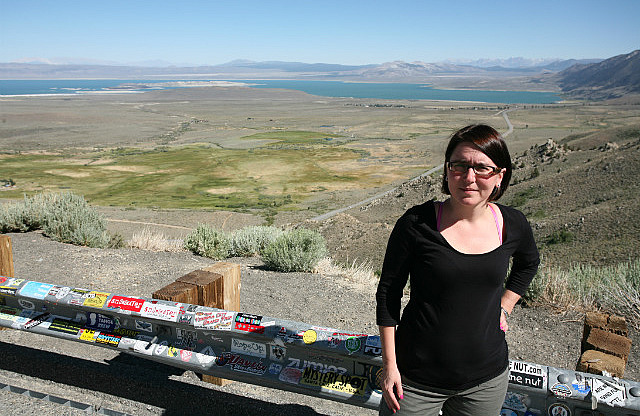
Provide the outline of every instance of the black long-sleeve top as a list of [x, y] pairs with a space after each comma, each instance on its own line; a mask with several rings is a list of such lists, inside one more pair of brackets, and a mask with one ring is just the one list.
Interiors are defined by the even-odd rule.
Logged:
[[[381, 276], [377, 291], [377, 324], [383, 326], [397, 326], [396, 338], [396, 360], [401, 374], [410, 380], [432, 387], [459, 390], [470, 388], [497, 376], [508, 367], [508, 351], [504, 333], [499, 326], [501, 296], [506, 288], [522, 296], [538, 270], [539, 256], [530, 225], [522, 213], [510, 207], [498, 205], [503, 217], [503, 242], [498, 248], [483, 254], [464, 254], [454, 249], [438, 231], [433, 200], [408, 210], [397, 222], [389, 238]], [[400, 319], [401, 300], [406, 282], [410, 275], [410, 299]], [[507, 276], [510, 258], [514, 259], [508, 278]]]

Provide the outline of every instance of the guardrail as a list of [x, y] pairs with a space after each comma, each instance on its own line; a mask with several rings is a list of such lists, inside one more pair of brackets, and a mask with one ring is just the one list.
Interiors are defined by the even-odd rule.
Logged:
[[[0, 276], [0, 326], [12, 328], [113, 349], [195, 372], [324, 398], [376, 410], [381, 399], [378, 381], [381, 369], [380, 341], [378, 336], [344, 331], [276, 318], [182, 303], [136, 297]], [[640, 383], [517, 361], [510, 361], [510, 384], [502, 414], [507, 416], [520, 415], [640, 415]]]

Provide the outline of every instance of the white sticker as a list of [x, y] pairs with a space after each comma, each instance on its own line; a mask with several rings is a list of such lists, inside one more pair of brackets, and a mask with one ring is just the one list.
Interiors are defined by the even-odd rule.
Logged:
[[152, 344], [146, 341], [139, 340], [135, 342], [133, 350], [137, 352], [146, 355], [150, 355], [150, 357], [153, 353], [153, 351]]
[[261, 358], [266, 358], [266, 346], [265, 344], [248, 341], [232, 338], [231, 347], [231, 351], [237, 353], [248, 355]]
[[161, 355], [165, 352], [168, 347], [168, 341], [165, 340], [165, 341], [160, 342], [156, 347], [154, 353], [157, 355]]
[[142, 307], [140, 314], [141, 316], [151, 318], [174, 322], [177, 322], [179, 311], [179, 305], [175, 306], [153, 303], [149, 302], [145, 302]]
[[594, 398], [596, 398], [597, 402], [604, 403], [610, 406], [624, 406], [626, 398], [625, 391], [625, 387], [613, 382], [593, 378], [592, 381], [591, 390]]

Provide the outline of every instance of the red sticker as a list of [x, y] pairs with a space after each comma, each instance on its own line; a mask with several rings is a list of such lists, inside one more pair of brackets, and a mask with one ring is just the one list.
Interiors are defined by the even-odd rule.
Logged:
[[122, 310], [126, 310], [136, 312], [140, 312], [142, 307], [144, 303], [144, 299], [133, 298], [120, 296], [113, 296], [109, 302], [107, 307], [114, 308], [118, 308]]

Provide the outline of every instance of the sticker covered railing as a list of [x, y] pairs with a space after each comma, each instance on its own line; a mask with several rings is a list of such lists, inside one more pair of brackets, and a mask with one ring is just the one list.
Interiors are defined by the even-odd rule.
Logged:
[[[0, 326], [114, 349], [147, 359], [217, 377], [315, 396], [367, 408], [377, 409], [382, 398], [378, 383], [381, 372], [381, 344], [378, 336], [312, 325], [294, 321], [179, 302], [131, 296], [0, 276]], [[510, 416], [537, 415], [640, 415], [640, 383], [517, 361], [510, 361], [509, 388], [501, 414]]]

